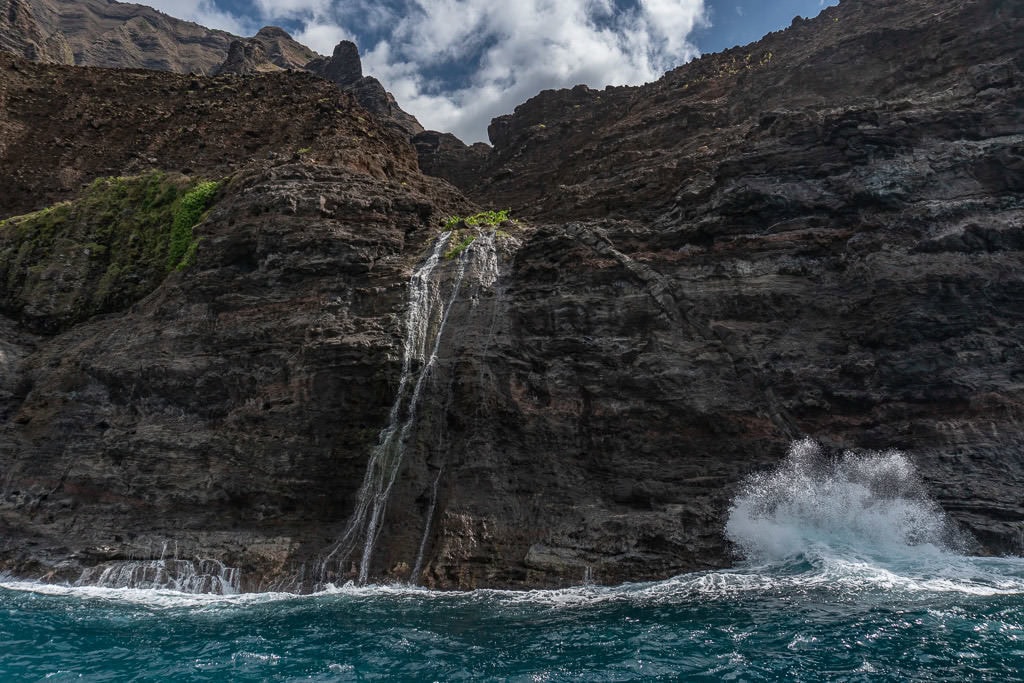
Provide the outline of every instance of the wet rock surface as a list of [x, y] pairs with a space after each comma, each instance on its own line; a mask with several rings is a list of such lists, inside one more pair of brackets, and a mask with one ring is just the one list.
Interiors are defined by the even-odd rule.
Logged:
[[[647, 579], [734, 562], [722, 533], [730, 502], [745, 475], [776, 465], [793, 439], [809, 434], [830, 448], [903, 449], [917, 465], [930, 492], [986, 553], [1022, 553], [1024, 456], [1020, 426], [1024, 404], [1024, 75], [1024, 14], [1016, 2], [849, 1], [751, 46], [705, 57], [641, 88], [545, 92], [493, 124], [491, 152], [424, 131], [413, 146], [325, 82], [282, 73], [258, 76], [236, 94], [225, 89], [232, 81], [127, 72], [121, 85], [103, 95], [116, 113], [163, 99], [206, 103], [173, 111], [165, 127], [152, 129], [154, 167], [176, 170], [187, 154], [195, 170], [226, 177], [224, 193], [200, 225], [195, 266], [172, 274], [143, 299], [54, 335], [33, 334], [17, 321], [0, 317], [0, 567], [27, 575], [74, 579], [82, 568], [174, 551], [181, 559], [210, 558], [241, 570], [242, 588], [301, 587], [358, 577], [359, 552], [321, 572], [323, 557], [343, 534], [400, 386], [411, 277], [435, 247], [446, 218], [473, 210], [450, 185], [421, 175], [416, 164], [457, 184], [482, 206], [530, 218], [487, 230], [497, 271], [480, 266], [482, 239], [463, 222], [433, 273], [440, 296], [451, 303], [396, 474], [368, 572], [369, 579], [410, 578], [436, 587], [543, 586]], [[130, 147], [92, 139], [89, 73], [6, 60], [0, 74], [0, 171], [35, 175], [4, 207], [8, 214], [74, 195], [75, 185], [47, 185], [79, 159], [102, 159], [80, 177], [134, 170]], [[277, 157], [274, 126], [257, 133], [258, 153], [234, 155], [245, 136], [240, 102], [296, 119], [288, 154]], [[49, 129], [35, 126], [45, 102], [27, 91], [45, 78], [60, 88], [80, 88], [90, 116], [51, 116]], [[31, 156], [25, 151], [54, 137], [88, 152]], [[282, 103], [327, 98], [333, 88], [330, 108], [303, 118]]]

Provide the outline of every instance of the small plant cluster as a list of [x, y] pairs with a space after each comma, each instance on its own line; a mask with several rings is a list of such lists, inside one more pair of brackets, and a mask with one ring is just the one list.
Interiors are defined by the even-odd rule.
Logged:
[[[510, 209], [496, 211], [492, 210], [484, 211], [467, 217], [453, 216], [444, 221], [444, 228], [452, 232], [450, 240], [454, 245], [443, 254], [446, 259], [452, 259], [457, 257], [474, 242], [481, 228], [495, 228], [501, 225], [516, 223], [515, 219], [510, 218]], [[501, 231], [496, 231], [495, 235], [509, 236]]]
[[454, 230], [462, 224], [469, 227], [495, 227], [506, 222], [515, 222], [510, 217], [510, 209], [505, 209], [498, 211], [491, 210], [480, 212], [471, 216], [466, 217], [452, 216], [445, 221], [444, 226], [446, 230]]

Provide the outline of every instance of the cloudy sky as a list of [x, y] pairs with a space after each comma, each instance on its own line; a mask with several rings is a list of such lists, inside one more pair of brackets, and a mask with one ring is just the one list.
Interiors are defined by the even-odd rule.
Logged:
[[466, 142], [486, 141], [486, 127], [492, 117], [507, 113], [540, 90], [586, 84], [592, 87], [645, 83], [700, 54], [752, 42], [768, 32], [788, 26], [795, 15], [811, 17], [838, 0], [139, 0], [171, 15], [248, 37], [265, 25], [279, 25], [320, 54], [330, 54], [338, 40], [351, 39], [359, 46], [365, 74], [377, 76], [405, 110], [415, 115], [426, 128], [453, 132]]

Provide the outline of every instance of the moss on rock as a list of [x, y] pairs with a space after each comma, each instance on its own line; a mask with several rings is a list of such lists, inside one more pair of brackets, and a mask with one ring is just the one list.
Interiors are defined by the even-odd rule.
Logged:
[[197, 181], [181, 175], [152, 172], [141, 176], [101, 178], [90, 184], [78, 198], [26, 215], [0, 221], [0, 309], [39, 332], [54, 333], [97, 314], [122, 310], [155, 289], [170, 271], [190, 265], [198, 243], [191, 232], [216, 195], [219, 184], [212, 181]]

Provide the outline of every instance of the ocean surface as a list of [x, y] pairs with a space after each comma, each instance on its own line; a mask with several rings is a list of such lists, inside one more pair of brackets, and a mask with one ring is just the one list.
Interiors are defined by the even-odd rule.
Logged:
[[682, 575], [665, 581], [608, 587], [583, 585], [565, 590], [437, 592], [406, 586], [330, 586], [313, 595], [272, 594], [208, 595], [153, 589], [47, 585], [10, 579], [0, 581], [0, 681], [424, 681], [837, 680], [1024, 681], [1024, 558], [977, 558], [966, 554], [970, 544], [927, 495], [909, 459], [894, 451], [825, 457], [811, 441], [797, 442], [780, 469], [752, 478], [735, 501], [724, 532], [746, 558], [736, 569]]

